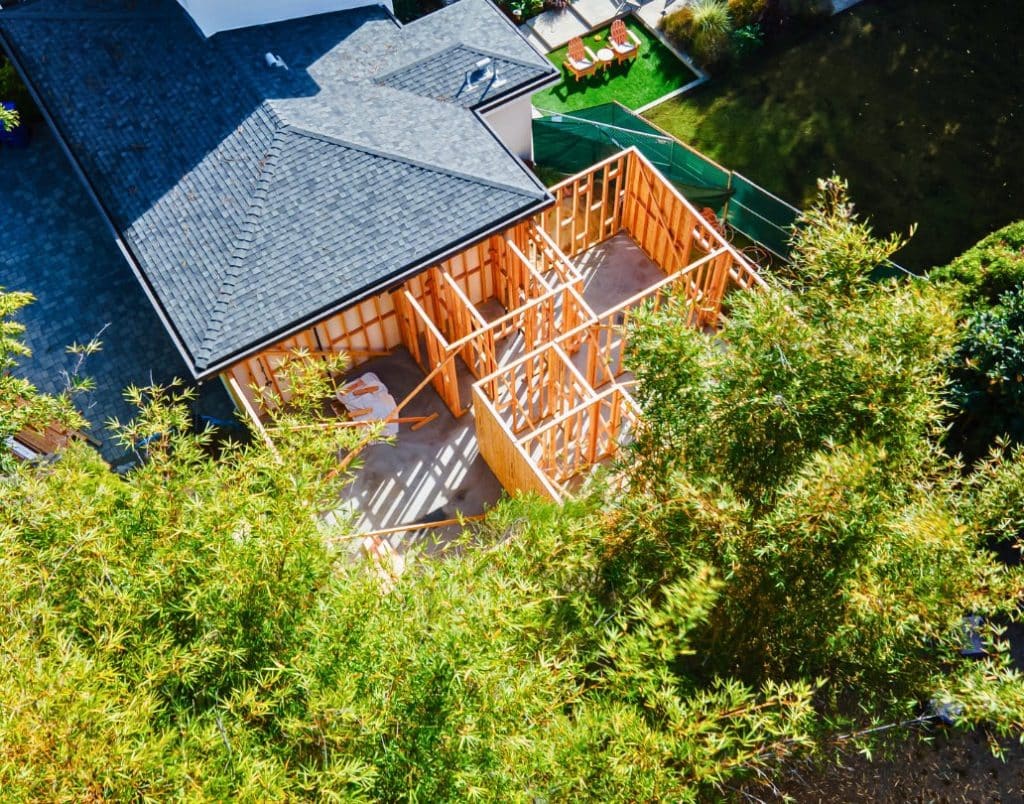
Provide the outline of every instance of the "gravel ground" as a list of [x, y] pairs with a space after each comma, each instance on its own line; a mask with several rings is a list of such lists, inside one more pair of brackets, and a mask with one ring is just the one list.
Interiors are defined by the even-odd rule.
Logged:
[[821, 802], [879, 802], [883, 804], [950, 804], [964, 802], [1024, 802], [1024, 748], [1017, 742], [1004, 743], [1005, 761], [994, 757], [986, 735], [980, 731], [967, 733], [936, 731], [932, 743], [913, 740], [894, 748], [889, 755], [870, 761], [859, 755], [844, 756], [839, 766], [819, 767], [805, 765], [787, 768], [774, 781], [776, 789], [751, 784], [736, 795], [735, 801], [775, 803], [789, 798], [799, 804]]

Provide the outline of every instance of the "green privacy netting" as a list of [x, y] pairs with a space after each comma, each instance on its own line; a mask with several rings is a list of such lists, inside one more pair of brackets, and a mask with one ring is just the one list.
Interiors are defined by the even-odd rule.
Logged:
[[553, 114], [533, 120], [534, 156], [536, 164], [566, 174], [581, 172], [597, 162], [633, 145], [672, 182], [686, 198], [699, 207], [711, 207], [743, 235], [785, 258], [789, 252], [788, 237], [799, 211], [738, 174], [728, 171], [702, 155], [663, 133], [634, 113], [614, 102], [564, 114]]
[[790, 233], [799, 215], [798, 210], [767, 192], [738, 173], [733, 172], [731, 179], [732, 196], [729, 202], [725, 217], [727, 222], [746, 236], [778, 255], [788, 258]]
[[555, 114], [533, 120], [534, 156], [536, 164], [567, 174], [574, 174], [628, 147], [635, 146], [695, 205], [711, 207], [721, 213], [730, 195], [728, 172], [659, 131], [641, 118], [618, 104], [609, 103], [566, 114]]

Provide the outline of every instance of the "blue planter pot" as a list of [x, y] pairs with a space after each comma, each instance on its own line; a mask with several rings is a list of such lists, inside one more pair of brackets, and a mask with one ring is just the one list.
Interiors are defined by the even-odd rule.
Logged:
[[[8, 147], [19, 148], [24, 148], [29, 145], [31, 132], [29, 128], [23, 121], [9, 131], [2, 126], [0, 126], [0, 144]], [[4, 109], [13, 111], [17, 108], [14, 103], [9, 101], [0, 101], [0, 104]]]

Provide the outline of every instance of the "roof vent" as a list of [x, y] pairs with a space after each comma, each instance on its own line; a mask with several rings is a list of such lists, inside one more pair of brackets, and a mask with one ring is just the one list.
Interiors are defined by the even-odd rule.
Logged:
[[268, 67], [282, 68], [286, 70], [289, 69], [281, 57], [268, 51], [265, 54], [264, 58]]
[[469, 87], [486, 81], [490, 81], [496, 78], [496, 69], [493, 60], [489, 57], [485, 57], [475, 63], [474, 67], [466, 72], [465, 83]]

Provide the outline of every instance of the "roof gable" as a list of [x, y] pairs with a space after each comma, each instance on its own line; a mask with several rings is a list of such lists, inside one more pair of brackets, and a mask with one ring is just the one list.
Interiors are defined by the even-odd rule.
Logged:
[[[536, 77], [538, 71], [534, 66], [464, 45], [457, 44], [387, 74], [375, 81], [380, 85], [469, 108], [474, 107], [483, 102], [499, 98], [513, 88], [518, 87]], [[470, 81], [471, 73], [481, 65], [487, 65], [487, 71], [484, 77], [474, 82]]]

